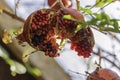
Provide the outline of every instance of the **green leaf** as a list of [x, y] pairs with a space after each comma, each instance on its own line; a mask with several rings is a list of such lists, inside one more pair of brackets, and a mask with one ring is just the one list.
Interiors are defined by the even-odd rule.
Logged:
[[120, 27], [119, 26], [118, 21], [114, 20], [113, 23], [114, 21], [113, 27], [117, 30], [119, 30]]
[[120, 30], [117, 30], [113, 28], [109, 27], [101, 27], [100, 30], [103, 31], [107, 31], [116, 32], [120, 32]]
[[106, 0], [108, 2], [110, 2], [108, 3], [115, 1], [113, 0]]
[[76, 29], [75, 32], [75, 33], [79, 31], [82, 27], [80, 24], [78, 24]]
[[110, 24], [111, 23], [109, 15], [105, 13], [101, 13], [99, 14], [95, 13], [94, 15], [95, 17], [96, 23], [98, 27], [101, 26], [105, 26]]
[[79, 10], [84, 12], [88, 14], [92, 14], [92, 13], [91, 9], [87, 8], [79, 7]]
[[95, 18], [99, 20], [106, 19], [106, 21], [110, 21], [110, 18], [108, 14], [104, 13], [98, 13], [100, 14], [94, 13]]
[[106, 4], [108, 4], [114, 1], [112, 0], [96, 0], [96, 7], [102, 7]]
[[101, 0], [96, 0], [97, 5], [95, 6], [97, 7], [101, 7], [105, 5], [105, 3]]
[[75, 19], [70, 15], [64, 15], [63, 18], [64, 19], [72, 20], [75, 21], [77, 19]]
[[104, 31], [109, 31], [116, 32], [120, 32], [120, 27], [117, 20], [113, 19], [110, 18], [108, 14], [104, 13], [98, 13], [100, 14], [95, 13], [91, 15], [93, 16], [91, 20], [86, 22], [88, 26], [89, 25], [93, 25], [99, 28], [99, 30]]
[[99, 20], [103, 19], [102, 18], [101, 14], [94, 13], [95, 18]]

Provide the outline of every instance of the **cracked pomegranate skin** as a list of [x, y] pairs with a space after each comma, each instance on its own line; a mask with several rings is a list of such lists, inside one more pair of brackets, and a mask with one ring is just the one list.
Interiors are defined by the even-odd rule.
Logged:
[[101, 68], [101, 69], [96, 70], [88, 76], [87, 80], [120, 80], [120, 79], [119, 75], [115, 72], [109, 69], [105, 68]]
[[[83, 56], [85, 58], [89, 57], [91, 52], [94, 45], [94, 39], [92, 31], [90, 28], [91, 27], [85, 27], [81, 29], [77, 32], [75, 32], [78, 24], [78, 22], [76, 21], [65, 19], [62, 17], [65, 15], [70, 15], [76, 19], [78, 19], [82, 21], [84, 21], [84, 18], [82, 14], [78, 11], [74, 9], [67, 8], [63, 8], [57, 11], [52, 9], [42, 9], [32, 13], [27, 19], [25, 22], [22, 34], [18, 35], [17, 39], [18, 39], [23, 42], [28, 42], [29, 46], [30, 45], [37, 50], [39, 50], [45, 52], [45, 55], [47, 55], [51, 57], [54, 57], [59, 56], [59, 52], [63, 46], [61, 48], [61, 44], [62, 46], [63, 44], [62, 40], [63, 41], [67, 39], [71, 40], [71, 49], [72, 49], [79, 53], [78, 54], [79, 56]], [[60, 39], [61, 40], [60, 44], [57, 43], [56, 39]]]
[[62, 17], [65, 15], [69, 15], [70, 14], [67, 10], [63, 9], [60, 9], [57, 13], [56, 15], [55, 13], [55, 15], [51, 23], [52, 23], [52, 26], [55, 26], [55, 33], [61, 37], [61, 38], [65, 39], [69, 39], [69, 38], [74, 36], [75, 35], [75, 31], [78, 24], [76, 21], [65, 19]]
[[92, 31], [90, 28], [91, 27], [86, 27], [81, 29], [74, 35], [76, 36], [74, 36], [70, 39], [71, 41], [71, 49], [76, 51], [76, 53], [77, 51], [79, 56], [83, 56], [85, 58], [89, 57], [91, 52], [92, 52], [94, 44], [95, 44], [94, 41], [94, 39]]
[[[60, 13], [56, 14], [54, 18], [52, 23], [53, 23], [54, 26], [57, 22], [57, 24], [56, 27], [55, 27], [58, 34], [59, 35], [64, 39], [66, 39], [66, 38], [70, 40], [71, 40], [71, 49], [76, 51], [77, 52], [79, 56], [84, 56], [82, 57], [87, 58], [91, 55], [89, 54], [93, 51], [94, 43], [95, 45], [94, 37], [93, 33], [90, 27], [85, 27], [81, 29], [76, 33], [75, 31], [77, 27], [78, 23], [76, 21], [70, 20], [69, 20], [62, 18], [64, 15], [68, 15], [69, 14], [74, 18], [81, 21], [84, 21], [84, 17], [83, 17], [82, 13], [81, 13], [74, 9], [67, 8], [63, 8], [58, 12]], [[55, 22], [56, 20], [56, 23]]]
[[[84, 56], [82, 57], [87, 58], [91, 55], [89, 54], [93, 51], [94, 43], [95, 45], [94, 37], [93, 33], [90, 27], [88, 26], [86, 26], [82, 28], [77, 32], [75, 32], [76, 28], [78, 24], [76, 22], [76, 25], [75, 23], [73, 27], [73, 24], [71, 28], [71, 26], [68, 26], [67, 30], [66, 28], [68, 34], [69, 33], [67, 36], [67, 34], [63, 33], [64, 34], [71, 40], [71, 49], [76, 51], [78, 54], [78, 56]], [[63, 8], [63, 11], [68, 13], [69, 14], [74, 18], [77, 20], [82, 21], [80, 22], [84, 22], [84, 18], [83, 14], [78, 11], [74, 9], [67, 8]], [[71, 30], [69, 31], [69, 27]]]
[[29, 43], [32, 47], [38, 50], [46, 52], [45, 53], [45, 55], [49, 55], [50, 57], [54, 57], [59, 55], [58, 52], [58, 43], [57, 45], [56, 40], [53, 36], [55, 35], [53, 27], [50, 25], [51, 19], [55, 13], [55, 11], [50, 9], [43, 9], [39, 10], [31, 14], [27, 19], [24, 25], [23, 33], [17, 37], [20, 40], [24, 42], [25, 41]]

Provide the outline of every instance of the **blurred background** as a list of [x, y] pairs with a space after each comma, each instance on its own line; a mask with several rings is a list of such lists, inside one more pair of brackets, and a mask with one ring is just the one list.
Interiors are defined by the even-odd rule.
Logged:
[[[94, 32], [95, 41], [95, 45], [93, 51], [93, 52], [89, 58], [84, 58], [80, 56], [78, 56], [76, 52], [70, 49], [70, 43], [66, 42], [64, 49], [60, 52], [60, 56], [58, 57], [52, 58], [44, 55], [43, 52], [39, 51], [37, 52], [26, 43], [23, 43], [21, 46], [16, 39], [13, 39], [12, 43], [8, 44], [7, 45], [2, 42], [3, 32], [4, 29], [7, 29], [10, 34], [22, 27], [23, 27], [25, 19], [33, 12], [40, 9], [45, 8], [49, 8], [47, 0], [0, 0], [0, 80], [62, 80], [86, 80], [87, 76], [86, 72], [92, 73], [99, 65], [104, 68], [109, 68], [114, 71], [120, 76], [120, 37], [119, 33], [108, 32], [104, 33], [92, 28], [93, 34]], [[102, 11], [105, 11], [111, 18], [120, 19], [120, 1], [118, 0], [115, 1], [101, 10], [100, 8], [96, 8], [96, 7], [91, 8], [92, 11], [98, 13]], [[95, 0], [80, 0], [80, 5], [84, 8], [87, 6], [93, 6], [97, 3], [96, 2]], [[73, 6], [73, 8], [76, 8], [76, 0], [72, 0]], [[90, 19], [89, 15], [84, 17], [86, 21]], [[25, 57], [26, 58], [22, 57], [25, 55], [29, 55], [29, 56]], [[30, 55], [29, 54], [32, 52], [33, 52], [35, 53]], [[16, 17], [17, 14], [19, 18]], [[120, 21], [119, 24], [120, 26]]]

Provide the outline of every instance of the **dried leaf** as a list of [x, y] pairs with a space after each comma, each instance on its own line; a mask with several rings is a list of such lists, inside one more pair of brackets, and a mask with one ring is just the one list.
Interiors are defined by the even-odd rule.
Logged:
[[3, 10], [4, 9], [0, 8], [0, 14], [3, 13]]
[[6, 30], [7, 29], [3, 30], [3, 36], [2, 41], [6, 44], [12, 43], [12, 39], [10, 35], [9, 37], [8, 31]]

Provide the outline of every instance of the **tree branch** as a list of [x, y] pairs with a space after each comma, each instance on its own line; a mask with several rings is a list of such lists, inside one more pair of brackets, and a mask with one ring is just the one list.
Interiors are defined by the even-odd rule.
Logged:
[[[101, 58], [109, 62], [110, 63], [119, 70], [120, 70], [120, 67], [111, 60], [104, 56], [101, 56]], [[99, 56], [99, 54], [95, 52], [92, 53], [96, 55]]]
[[20, 17], [19, 17], [16, 15], [12, 13], [11, 13], [8, 11], [4, 9], [3, 8], [3, 13], [4, 13], [12, 17], [13, 18], [22, 22], [25, 22], [25, 20]]

